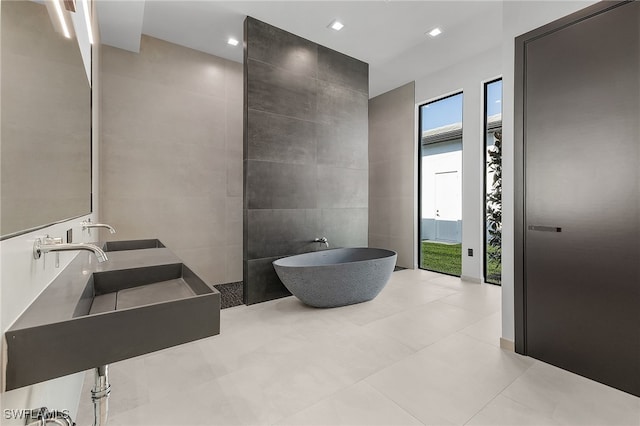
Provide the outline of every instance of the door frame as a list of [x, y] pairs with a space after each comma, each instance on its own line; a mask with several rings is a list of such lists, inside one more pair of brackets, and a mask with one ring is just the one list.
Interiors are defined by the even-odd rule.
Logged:
[[524, 133], [526, 96], [524, 89], [526, 78], [525, 71], [526, 51], [527, 43], [599, 14], [633, 1], [633, 0], [599, 2], [515, 38], [514, 110], [514, 188], [515, 192], [514, 201], [514, 310], [515, 332], [515, 351], [520, 354], [527, 355], [526, 292], [526, 229], [525, 181], [526, 167], [525, 148], [526, 142]]

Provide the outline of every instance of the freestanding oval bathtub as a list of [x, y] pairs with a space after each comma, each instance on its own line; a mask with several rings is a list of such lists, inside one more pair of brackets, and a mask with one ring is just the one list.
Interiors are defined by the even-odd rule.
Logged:
[[273, 262], [274, 267], [280, 279], [289, 291], [307, 305], [324, 308], [342, 306], [369, 301], [376, 297], [386, 284], [394, 269], [398, 253], [390, 250], [373, 248], [340, 248], [320, 251], [296, 255], [279, 259]]

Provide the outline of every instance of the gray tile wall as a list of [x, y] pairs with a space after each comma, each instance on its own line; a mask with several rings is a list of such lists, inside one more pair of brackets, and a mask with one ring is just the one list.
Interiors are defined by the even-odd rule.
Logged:
[[311, 241], [326, 235], [332, 247], [368, 246], [368, 186], [369, 182], [368, 139], [368, 64], [321, 46], [250, 17], [245, 20], [245, 69], [244, 220], [244, 302], [250, 304], [285, 296], [289, 294], [276, 275], [271, 262], [281, 257], [323, 249], [323, 245]]
[[397, 265], [406, 268], [414, 268], [414, 262], [416, 226], [414, 215], [415, 183], [414, 173], [417, 150], [415, 142], [415, 83], [412, 82], [369, 100], [369, 165], [370, 169], [369, 182], [369, 246], [390, 249], [398, 253]]
[[242, 281], [242, 160], [243, 98], [242, 65], [220, 58], [143, 35], [139, 55], [104, 45], [101, 68], [103, 87], [102, 138], [100, 162], [101, 182], [101, 220], [114, 226], [118, 232], [109, 239], [159, 238], [193, 269], [211, 284]]

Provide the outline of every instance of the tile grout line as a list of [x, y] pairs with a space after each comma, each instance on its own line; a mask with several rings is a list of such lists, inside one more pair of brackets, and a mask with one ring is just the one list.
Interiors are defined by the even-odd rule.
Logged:
[[503, 395], [504, 390], [499, 394], [501, 395], [505, 398], [522, 406], [530, 410], [535, 412], [540, 413], [540, 415], [554, 422], [557, 422], [553, 418], [545, 414], [540, 410], [536, 408], [532, 407], [528, 405], [524, 402], [520, 401], [506, 395]]
[[488, 406], [492, 402], [499, 396], [509, 387], [517, 380], [529, 370], [534, 364], [531, 364], [520, 374], [507, 384], [500, 390], [485, 404], [479, 410], [466, 420], [463, 424], [466, 425], [476, 416]]
[[[396, 312], [391, 313], [375, 319], [364, 324], [360, 324], [354, 323], [355, 325], [362, 326], [367, 326], [376, 322], [387, 319], [391, 318], [391, 317], [405, 313], [408, 311], [422, 307], [423, 307], [432, 303], [441, 301], [441, 299], [457, 294], [462, 293], [455, 289], [456, 293], [447, 295], [440, 296], [430, 301], [413, 306], [407, 309], [402, 309]], [[453, 305], [447, 304], [456, 308], [460, 308]], [[391, 290], [400, 291], [395, 288]], [[468, 311], [472, 313], [477, 313], [472, 311]], [[466, 310], [467, 309], [461, 308], [460, 309]], [[471, 325], [475, 324], [475, 321], [473, 324], [469, 324]]]
[[425, 423], [415, 416], [410, 412], [401, 406], [394, 400], [383, 393], [374, 386], [363, 379], [363, 382], [377, 393], [392, 403], [417, 421], [422, 424], [425, 425]]

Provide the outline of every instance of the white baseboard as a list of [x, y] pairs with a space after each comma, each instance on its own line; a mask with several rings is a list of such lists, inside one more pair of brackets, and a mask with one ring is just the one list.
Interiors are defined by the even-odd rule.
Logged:
[[506, 350], [513, 352], [515, 352], [515, 344], [513, 341], [501, 337], [500, 340], [500, 348]]
[[462, 280], [468, 282], [481, 284], [483, 279], [472, 277], [462, 275], [460, 278]]

